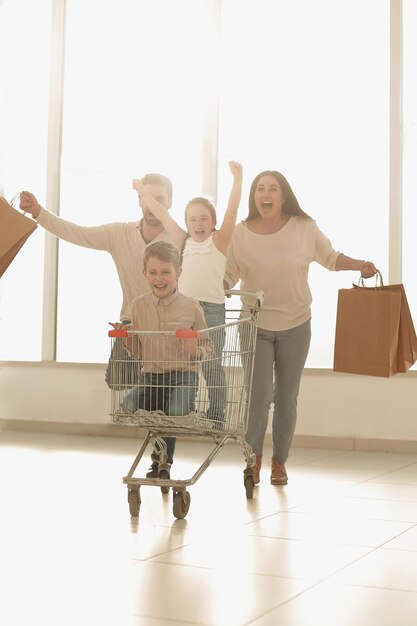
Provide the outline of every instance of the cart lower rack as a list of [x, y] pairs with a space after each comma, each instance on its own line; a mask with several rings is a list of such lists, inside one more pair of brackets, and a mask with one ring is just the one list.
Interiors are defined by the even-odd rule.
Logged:
[[[235, 441], [241, 445], [246, 461], [244, 476], [244, 488], [248, 499], [253, 498], [255, 456], [245, 440], [256, 337], [258, 312], [264, 295], [231, 290], [227, 295], [238, 295], [253, 298], [254, 304], [237, 319], [230, 319], [231, 312], [227, 313], [226, 324], [199, 331], [183, 330], [179, 328], [168, 331], [136, 331], [124, 329], [108, 331], [112, 344], [111, 363], [113, 384], [111, 390], [111, 421], [125, 426], [139, 428], [147, 433], [144, 441], [128, 473], [123, 479], [128, 488], [128, 499], [130, 514], [138, 517], [141, 503], [140, 490], [142, 486], [158, 486], [164, 494], [173, 489], [173, 515], [180, 520], [187, 515], [190, 505], [190, 494], [187, 488], [195, 483], [228, 441]], [[213, 440], [214, 448], [191, 478], [184, 480], [170, 479], [170, 467], [172, 450], [176, 437], [189, 439], [208, 438]], [[138, 465], [148, 447], [152, 450], [152, 457], [157, 469], [155, 477], [134, 477]]]

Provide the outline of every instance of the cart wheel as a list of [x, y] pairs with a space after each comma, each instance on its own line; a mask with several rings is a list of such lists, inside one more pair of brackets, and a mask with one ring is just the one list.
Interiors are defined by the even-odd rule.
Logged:
[[[168, 471], [166, 470], [161, 470], [159, 473], [158, 477], [161, 479], [169, 479], [170, 477], [170, 475]], [[161, 486], [161, 492], [164, 494], [168, 494], [169, 492], [169, 487], [167, 486]]]
[[139, 491], [135, 489], [129, 489], [128, 492], [128, 499], [130, 515], [133, 517], [138, 517], [139, 514], [140, 504], [141, 503]]
[[173, 512], [174, 516], [178, 519], [183, 519], [187, 515], [190, 505], [190, 494], [188, 491], [186, 491], [175, 493], [173, 501]]
[[244, 480], [244, 484], [246, 492], [246, 498], [248, 499], [252, 499], [253, 497], [255, 484], [254, 481], [254, 477], [251, 475], [245, 475]]

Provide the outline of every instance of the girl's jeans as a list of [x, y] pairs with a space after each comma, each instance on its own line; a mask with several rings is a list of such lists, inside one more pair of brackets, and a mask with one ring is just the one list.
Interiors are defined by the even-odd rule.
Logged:
[[[215, 346], [215, 353], [213, 359], [208, 361], [203, 361], [202, 368], [207, 387], [208, 394], [209, 406], [206, 416], [210, 419], [220, 421], [224, 421], [224, 416], [226, 404], [227, 386], [225, 374], [222, 365], [222, 353], [225, 342], [225, 329], [216, 329], [216, 330], [209, 334]], [[209, 328], [217, 326], [221, 326], [225, 324], [225, 305], [200, 301], [200, 304], [203, 309], [206, 323]]]

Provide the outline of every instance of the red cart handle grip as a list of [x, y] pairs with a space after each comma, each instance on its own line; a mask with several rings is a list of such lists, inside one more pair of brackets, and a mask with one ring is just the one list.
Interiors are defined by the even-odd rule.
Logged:
[[196, 330], [177, 329], [176, 332], [176, 337], [182, 339], [197, 339], [199, 336], [199, 332]]
[[108, 331], [108, 336], [111, 337], [127, 337], [128, 335], [127, 329], [123, 328], [125, 329], [113, 329]]

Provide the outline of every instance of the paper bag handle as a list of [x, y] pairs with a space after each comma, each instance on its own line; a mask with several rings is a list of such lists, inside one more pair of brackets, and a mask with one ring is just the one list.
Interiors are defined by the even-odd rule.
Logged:
[[[382, 276], [381, 272], [377, 269], [375, 276], [375, 288], [379, 287], [378, 286], [382, 287], [384, 285]], [[362, 288], [365, 288], [364, 278], [361, 276], [358, 282], [358, 286]], [[378, 283], [378, 279], [379, 281], [379, 286]]]

